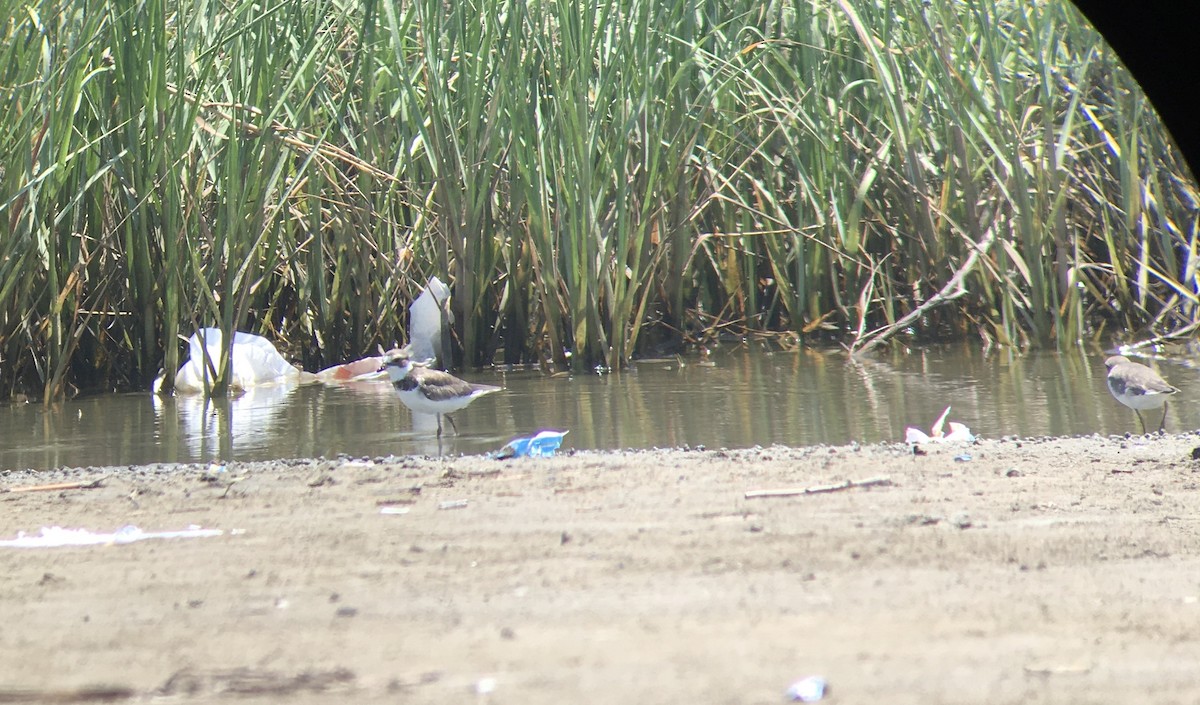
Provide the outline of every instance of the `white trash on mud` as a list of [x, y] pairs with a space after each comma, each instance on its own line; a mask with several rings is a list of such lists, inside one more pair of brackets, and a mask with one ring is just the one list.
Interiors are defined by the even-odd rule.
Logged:
[[119, 545], [150, 539], [199, 538], [219, 536], [225, 534], [223, 530], [202, 528], [193, 525], [184, 530], [177, 531], [147, 532], [134, 525], [128, 525], [111, 533], [95, 533], [86, 529], [68, 529], [60, 527], [42, 527], [38, 533], [30, 535], [20, 531], [15, 539], [7, 540], [0, 540], [0, 547], [23, 548], [49, 548], [74, 546]]

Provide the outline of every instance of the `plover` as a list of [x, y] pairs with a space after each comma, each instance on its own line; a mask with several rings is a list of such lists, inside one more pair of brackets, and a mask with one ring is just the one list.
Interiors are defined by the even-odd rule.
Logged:
[[1126, 356], [1116, 355], [1106, 359], [1105, 363], [1108, 369], [1107, 384], [1110, 391], [1117, 401], [1135, 410], [1144, 434], [1146, 430], [1144, 420], [1140, 414], [1140, 410], [1163, 407], [1163, 417], [1158, 430], [1162, 431], [1165, 425], [1166, 404], [1170, 396], [1181, 391], [1168, 383], [1154, 370], [1144, 365], [1131, 361]]
[[497, 386], [471, 383], [445, 372], [432, 369], [412, 359], [406, 348], [387, 354], [383, 365], [401, 402], [414, 412], [437, 415], [437, 434], [440, 439], [443, 431], [441, 420], [444, 415], [457, 434], [457, 428], [449, 413], [463, 408], [479, 397], [503, 389]]

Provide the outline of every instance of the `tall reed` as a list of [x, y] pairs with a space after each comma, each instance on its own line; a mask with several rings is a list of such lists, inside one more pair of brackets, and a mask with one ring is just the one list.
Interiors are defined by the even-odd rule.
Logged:
[[[81, 387], [145, 387], [158, 372], [178, 369], [185, 335], [209, 325], [265, 333], [310, 370], [404, 340], [405, 306], [432, 274], [453, 283], [456, 338], [465, 364], [531, 361], [572, 369], [617, 368], [650, 347], [736, 334], [783, 332], [866, 350], [894, 336], [974, 335], [1010, 345], [1067, 345], [1133, 328], [1148, 336], [1190, 331], [1197, 316], [1197, 184], [1129, 75], [1069, 3], [1052, 1], [830, 0], [804, 2], [600, 0], [588, 2], [282, 0], [268, 5], [240, 0], [47, 0], [33, 5], [0, 0], [0, 219], [0, 394], [30, 393], [50, 401]], [[223, 388], [224, 364], [216, 360], [215, 393]]]

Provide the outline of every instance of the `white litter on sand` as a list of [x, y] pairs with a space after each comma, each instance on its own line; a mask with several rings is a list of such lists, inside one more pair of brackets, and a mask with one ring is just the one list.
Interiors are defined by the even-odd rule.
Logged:
[[149, 539], [195, 538], [212, 537], [222, 535], [224, 531], [216, 529], [204, 529], [193, 525], [182, 531], [147, 532], [133, 525], [128, 525], [111, 533], [95, 533], [85, 529], [68, 529], [60, 527], [43, 527], [37, 534], [29, 535], [20, 531], [15, 539], [0, 540], [0, 547], [23, 548], [47, 548], [71, 546], [112, 545], [131, 543]]
[[[975, 437], [966, 425], [958, 422], [945, 423], [952, 407], [947, 406], [941, 415], [933, 425], [929, 434], [915, 427], [906, 427], [906, 442], [911, 444], [937, 442], [974, 442]], [[944, 424], [949, 426], [950, 432], [946, 434], [943, 430]]]
[[827, 689], [827, 682], [822, 676], [810, 676], [794, 683], [789, 687], [786, 693], [788, 699], [792, 701], [811, 703], [817, 702], [825, 697]]

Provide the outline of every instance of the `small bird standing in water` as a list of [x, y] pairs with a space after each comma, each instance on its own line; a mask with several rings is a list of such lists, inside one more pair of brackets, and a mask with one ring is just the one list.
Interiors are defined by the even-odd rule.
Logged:
[[1166, 405], [1169, 397], [1180, 390], [1166, 382], [1159, 374], [1149, 367], [1132, 361], [1125, 356], [1117, 355], [1106, 358], [1105, 363], [1109, 371], [1107, 377], [1108, 388], [1116, 400], [1128, 407], [1135, 410], [1144, 434], [1146, 429], [1140, 410], [1163, 407], [1163, 415], [1158, 431], [1162, 431], [1165, 425]]
[[464, 408], [478, 397], [503, 389], [497, 386], [471, 383], [442, 371], [431, 369], [422, 363], [415, 362], [406, 348], [388, 353], [383, 365], [401, 402], [414, 412], [436, 415], [438, 427], [437, 435], [440, 440], [443, 430], [441, 420], [444, 415], [457, 435], [457, 428], [449, 413]]

